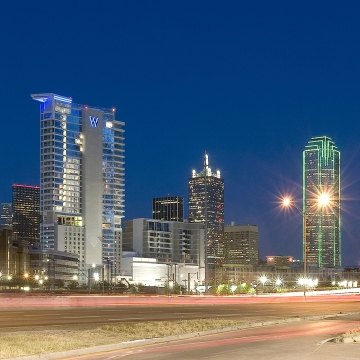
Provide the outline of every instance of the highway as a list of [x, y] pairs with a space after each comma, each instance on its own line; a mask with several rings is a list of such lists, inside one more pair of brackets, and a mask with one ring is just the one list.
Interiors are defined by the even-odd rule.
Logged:
[[250, 321], [264, 321], [294, 317], [299, 317], [360, 312], [360, 296], [356, 295], [338, 296], [303, 298], [289, 300], [285, 298], [280, 300], [272, 297], [264, 298], [243, 298], [238, 298], [230, 304], [228, 299], [219, 297], [205, 299], [196, 303], [189, 298], [174, 298], [174, 303], [170, 303], [166, 296], [162, 302], [157, 298], [147, 300], [146, 304], [120, 303], [109, 306], [107, 299], [103, 298], [104, 304], [102, 307], [100, 300], [96, 301], [97, 306], [80, 306], [64, 307], [44, 306], [40, 308], [28, 308], [23, 306], [14, 308], [0, 308], [0, 332], [24, 330], [59, 329], [81, 329], [90, 328], [104, 324], [124, 322], [139, 322], [169, 320], [217, 318]]

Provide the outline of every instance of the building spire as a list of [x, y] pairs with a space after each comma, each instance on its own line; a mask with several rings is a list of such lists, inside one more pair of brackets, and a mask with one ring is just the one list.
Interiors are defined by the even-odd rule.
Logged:
[[209, 163], [208, 159], [208, 155], [206, 150], [205, 149], [204, 158], [204, 169], [208, 168]]

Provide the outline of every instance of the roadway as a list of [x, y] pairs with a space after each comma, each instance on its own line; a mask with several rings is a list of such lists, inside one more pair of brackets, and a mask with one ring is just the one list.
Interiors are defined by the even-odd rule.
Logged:
[[45, 306], [38, 308], [17, 307], [13, 308], [0, 308], [0, 331], [4, 332], [21, 330], [62, 329], [84, 329], [111, 323], [128, 322], [162, 321], [167, 320], [171, 321], [185, 319], [215, 318], [239, 320], [251, 322], [264, 321], [297, 317], [301, 318], [310, 316], [360, 312], [360, 296], [356, 295], [340, 296], [315, 297], [291, 299], [270, 297], [237, 298], [231, 302], [226, 298], [217, 297], [213, 298], [205, 298], [197, 302], [188, 297], [184, 298], [174, 298], [174, 302], [170, 303], [166, 296], [161, 302], [159, 298], [147, 299], [146, 304], [120, 303], [109, 306], [107, 297], [103, 298], [104, 305], [102, 307], [100, 300], [96, 301], [97, 306], [61, 307]]

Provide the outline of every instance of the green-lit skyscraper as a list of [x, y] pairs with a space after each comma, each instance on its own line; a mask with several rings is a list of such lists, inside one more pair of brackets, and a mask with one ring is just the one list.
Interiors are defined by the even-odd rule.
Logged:
[[[304, 259], [307, 267], [317, 266], [321, 268], [341, 266], [341, 245], [340, 220], [340, 153], [334, 142], [328, 136], [312, 137], [304, 149], [303, 156], [303, 203], [304, 225], [304, 241], [303, 245]], [[320, 206], [318, 198], [324, 195], [328, 200], [326, 205]]]

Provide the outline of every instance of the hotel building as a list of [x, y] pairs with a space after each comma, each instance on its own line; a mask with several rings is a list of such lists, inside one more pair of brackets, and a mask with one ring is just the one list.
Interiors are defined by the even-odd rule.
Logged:
[[121, 256], [121, 223], [124, 213], [124, 123], [115, 119], [115, 109], [106, 109], [76, 104], [71, 98], [49, 93], [32, 95], [33, 99], [40, 102], [41, 145], [41, 160], [40, 205], [42, 221], [40, 235], [42, 250], [54, 250], [74, 253], [79, 256], [80, 274], [86, 275], [89, 268], [102, 265], [110, 262], [115, 272], [119, 269], [119, 263]]

